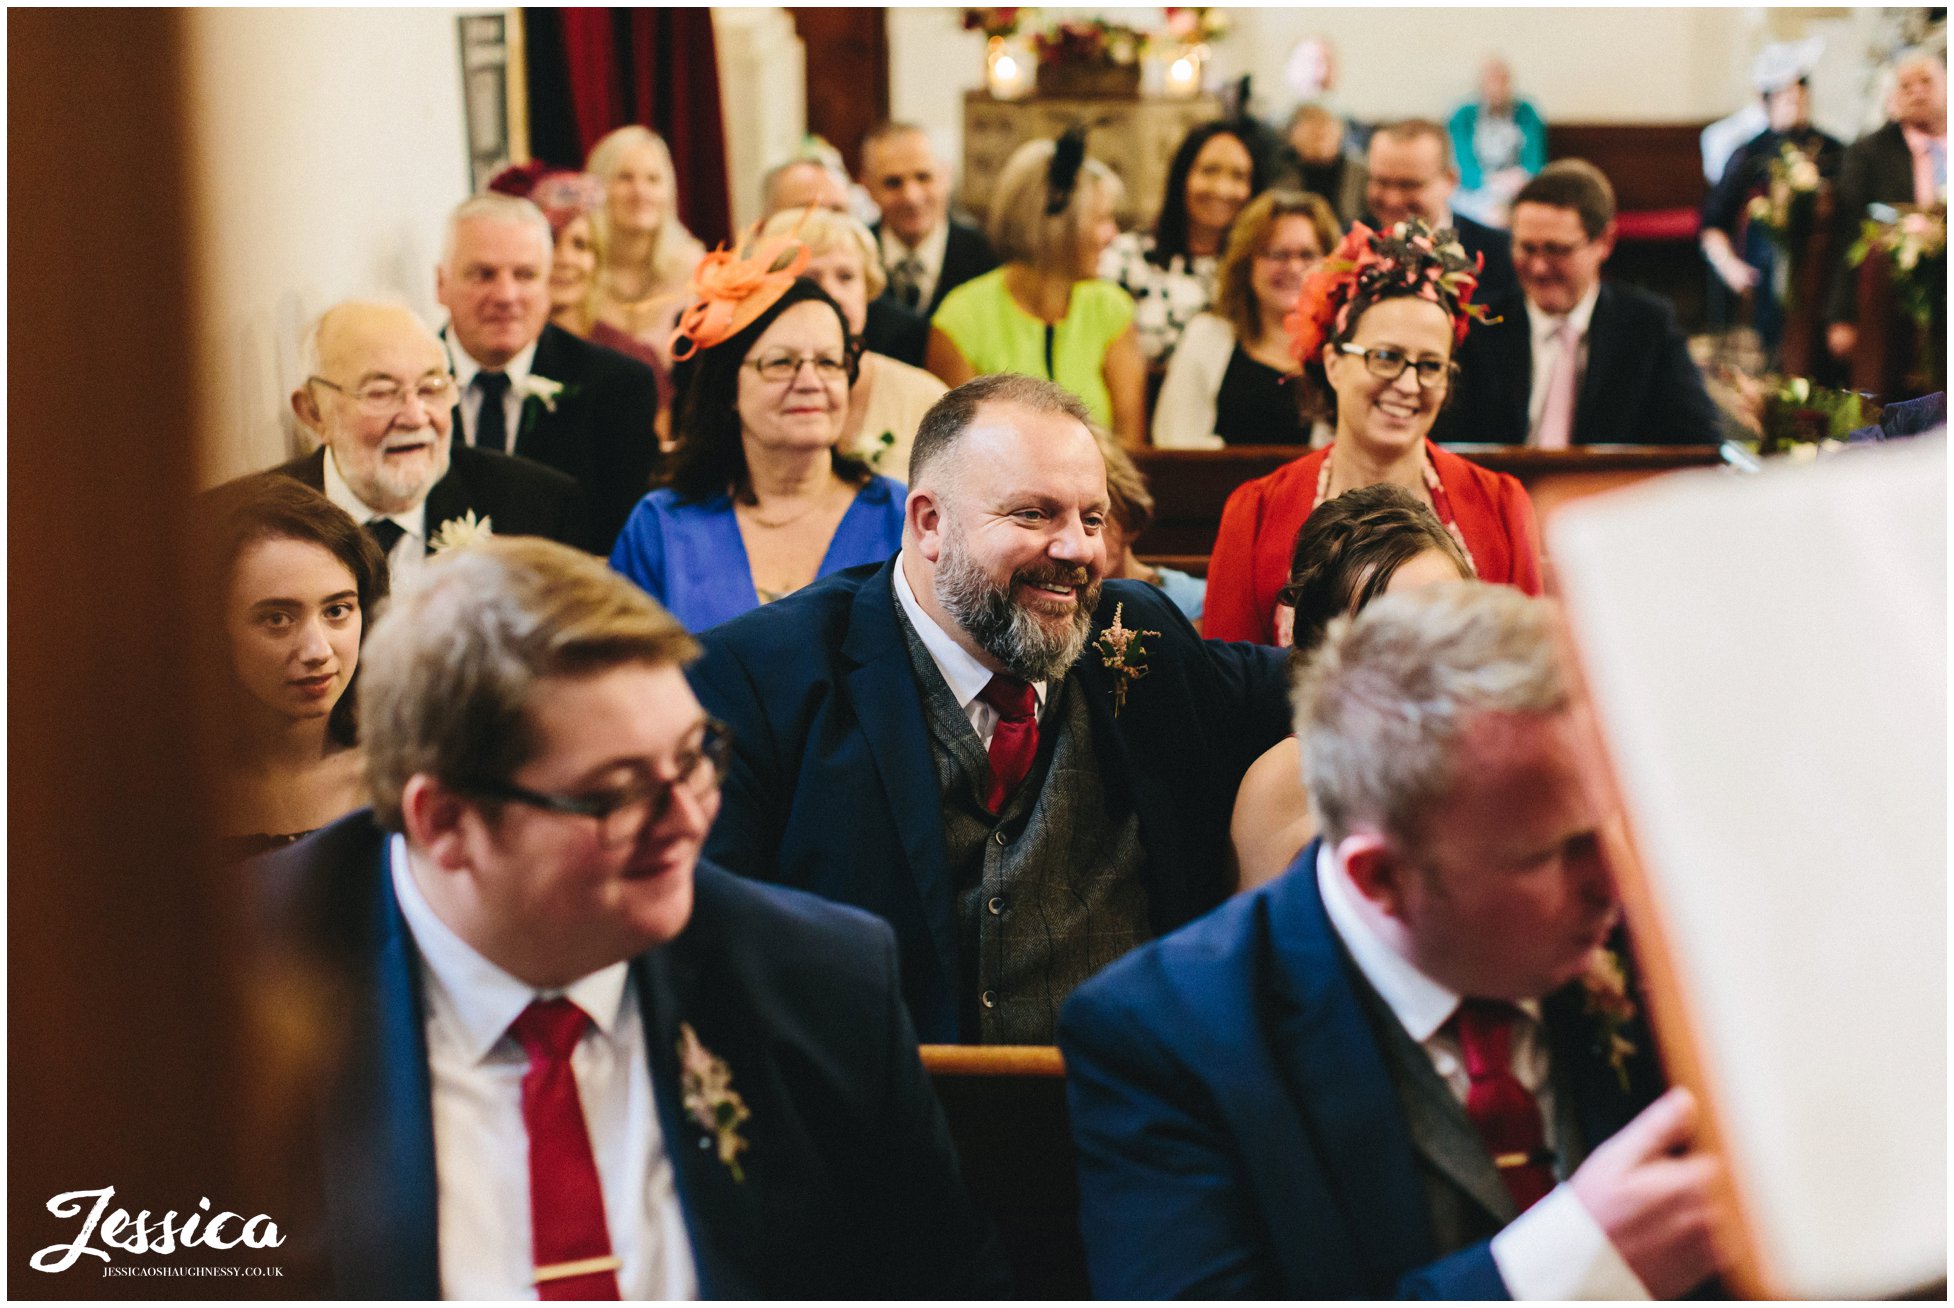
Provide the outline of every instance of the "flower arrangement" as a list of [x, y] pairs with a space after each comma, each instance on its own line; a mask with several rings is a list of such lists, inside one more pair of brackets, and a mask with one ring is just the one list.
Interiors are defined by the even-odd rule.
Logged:
[[1134, 28], [1102, 19], [1065, 19], [1034, 35], [1034, 43], [1041, 65], [1124, 66], [1136, 65], [1145, 37]]
[[962, 27], [964, 31], [982, 31], [987, 38], [1008, 38], [1017, 34], [1029, 10], [1022, 7], [1004, 7], [1000, 8], [967, 8], [963, 10]]
[[1335, 251], [1312, 270], [1285, 322], [1294, 356], [1303, 365], [1318, 357], [1325, 343], [1348, 328], [1353, 307], [1361, 301], [1367, 306], [1394, 290], [1436, 303], [1454, 318], [1455, 340], [1462, 342], [1471, 320], [1487, 320], [1486, 307], [1471, 302], [1484, 257], [1469, 258], [1450, 229], [1435, 233], [1415, 218], [1380, 233], [1356, 222]]
[[1816, 161], [1789, 141], [1781, 143], [1778, 155], [1768, 162], [1765, 190], [1751, 199], [1746, 209], [1747, 221], [1763, 230], [1780, 253], [1789, 256], [1795, 244], [1811, 231], [1821, 179]]
[[1816, 454], [1824, 443], [1842, 440], [1850, 431], [1878, 420], [1878, 407], [1863, 393], [1819, 386], [1802, 377], [1786, 377], [1765, 389], [1761, 409], [1762, 435], [1758, 445], [1759, 454], [1793, 454], [1805, 458]]
[[1232, 24], [1223, 11], [1216, 7], [1164, 7], [1165, 26], [1161, 35], [1168, 41], [1188, 46], [1212, 44], [1226, 36], [1231, 29]]
[[1129, 685], [1149, 674], [1148, 654], [1143, 641], [1148, 637], [1160, 637], [1160, 632], [1125, 628], [1123, 624], [1123, 603], [1116, 605], [1112, 624], [1101, 632], [1092, 647], [1101, 655], [1102, 663], [1113, 675], [1114, 716], [1124, 709]]
[[1584, 994], [1584, 1012], [1597, 1023], [1596, 1052], [1614, 1069], [1624, 1094], [1630, 1090], [1626, 1062], [1636, 1051], [1636, 1046], [1622, 1032], [1636, 1016], [1635, 1004], [1628, 991], [1626, 972], [1621, 959], [1612, 949], [1601, 945], [1590, 954], [1581, 982]]
[[690, 1118], [713, 1140], [719, 1161], [727, 1167], [736, 1184], [745, 1179], [738, 1155], [751, 1146], [737, 1129], [751, 1118], [751, 1112], [740, 1094], [732, 1088], [730, 1070], [724, 1060], [709, 1052], [688, 1022], [679, 1024], [682, 1102]]
[[460, 516], [443, 521], [429, 540], [429, 548], [433, 553], [440, 554], [470, 546], [488, 540], [493, 536], [491, 516], [478, 517], [472, 508]]
[[1899, 217], [1891, 222], [1865, 219], [1859, 237], [1845, 254], [1849, 266], [1857, 267], [1875, 251], [1887, 260], [1897, 300], [1923, 334], [1931, 329], [1937, 311], [1945, 308], [1938, 300], [1944, 277], [1947, 246], [1947, 207], [1944, 201], [1928, 206], [1898, 206]]

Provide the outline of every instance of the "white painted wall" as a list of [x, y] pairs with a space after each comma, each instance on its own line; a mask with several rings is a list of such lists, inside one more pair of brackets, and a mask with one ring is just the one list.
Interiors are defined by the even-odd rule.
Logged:
[[760, 181], [767, 168], [794, 155], [806, 133], [806, 53], [789, 14], [782, 8], [715, 8], [713, 18], [734, 229], [738, 230], [758, 218], [762, 204]]
[[453, 10], [330, 9], [207, 9], [190, 14], [188, 82], [194, 90], [193, 149], [198, 165], [206, 335], [204, 478], [212, 482], [270, 464], [309, 448], [289, 418], [287, 395], [299, 380], [298, 343], [307, 321], [332, 303], [353, 296], [398, 297], [438, 324], [432, 286], [443, 218], [469, 191], [456, 18]]

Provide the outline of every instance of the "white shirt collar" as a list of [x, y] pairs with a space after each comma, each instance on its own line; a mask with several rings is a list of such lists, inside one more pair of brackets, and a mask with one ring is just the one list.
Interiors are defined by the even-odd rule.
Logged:
[[395, 834], [389, 842], [390, 868], [395, 893], [424, 965], [424, 978], [440, 995], [433, 1007], [451, 1014], [456, 1023], [455, 1040], [477, 1062], [487, 1057], [525, 1008], [535, 999], [564, 995], [583, 1010], [607, 1040], [613, 1037], [622, 1014], [628, 979], [628, 962], [618, 962], [582, 978], [561, 991], [539, 992], [484, 958], [442, 921], [421, 891], [408, 864], [409, 852], [403, 835]]
[[426, 540], [426, 505], [424, 496], [410, 509], [397, 513], [383, 513], [366, 504], [344, 479], [337, 467], [335, 451], [327, 445], [324, 460], [324, 491], [329, 500], [362, 525], [379, 517], [393, 521], [415, 539], [424, 549]]
[[882, 224], [880, 234], [881, 252], [886, 271], [892, 273], [898, 263], [906, 257], [913, 257], [921, 264], [927, 281], [932, 285], [940, 275], [946, 252], [949, 223], [947, 215], [918, 246], [912, 248], [904, 244], [885, 220]]
[[[1316, 866], [1318, 885], [1330, 922], [1348, 950], [1356, 966], [1414, 1041], [1425, 1045], [1454, 1014], [1462, 996], [1421, 972], [1369, 926], [1354, 903], [1358, 892], [1336, 860], [1327, 839], [1319, 845]], [[1517, 1006], [1537, 1021], [1540, 1011], [1537, 1001], [1521, 1001]]]
[[[459, 344], [451, 324], [444, 336], [450, 355], [458, 385], [464, 391], [471, 385], [476, 373], [482, 370], [483, 365], [472, 359]], [[525, 393], [524, 386], [531, 372], [539, 341], [532, 341], [505, 364], [501, 370], [510, 378], [512, 391], [519, 396]]]
[[1597, 302], [1601, 283], [1599, 278], [1565, 317], [1547, 315], [1528, 298], [1526, 304], [1534, 348], [1538, 350], [1551, 341], [1565, 320], [1574, 326], [1578, 338], [1586, 338]]
[[[899, 602], [958, 702], [959, 709], [966, 710], [985, 688], [995, 674], [947, 633], [918, 601], [907, 578], [904, 565], [906, 549], [898, 553], [894, 568], [894, 588]], [[1046, 701], [1047, 682], [1032, 682], [1039, 710], [1042, 714]]]

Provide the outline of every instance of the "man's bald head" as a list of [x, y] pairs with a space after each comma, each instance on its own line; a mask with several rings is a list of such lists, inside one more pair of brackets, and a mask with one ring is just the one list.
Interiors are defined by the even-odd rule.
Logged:
[[777, 166], [767, 174], [763, 188], [763, 219], [784, 211], [813, 207], [843, 213], [849, 213], [849, 194], [847, 178], [817, 161], [801, 159]]
[[307, 374], [290, 399], [296, 416], [328, 449], [334, 466], [360, 500], [377, 514], [409, 512], [447, 472], [455, 390], [446, 352], [433, 332], [407, 307], [382, 302], [352, 301], [337, 305], [322, 314], [307, 334], [302, 353]]

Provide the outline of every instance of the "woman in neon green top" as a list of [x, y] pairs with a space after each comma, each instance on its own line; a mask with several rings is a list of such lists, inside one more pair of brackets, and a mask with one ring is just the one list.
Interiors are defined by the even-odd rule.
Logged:
[[1095, 278], [1099, 257], [1118, 231], [1113, 215], [1120, 191], [1119, 179], [1103, 164], [1085, 157], [1083, 133], [1069, 132], [1057, 141], [1029, 141], [1010, 156], [999, 178], [989, 214], [988, 235], [1004, 266], [955, 288], [944, 299], [933, 319], [926, 362], [930, 370], [952, 387], [983, 373], [1014, 372], [1049, 378], [1074, 391], [1099, 423], [1130, 445], [1143, 444], [1145, 364], [1133, 327], [1134, 303], [1122, 288]]

